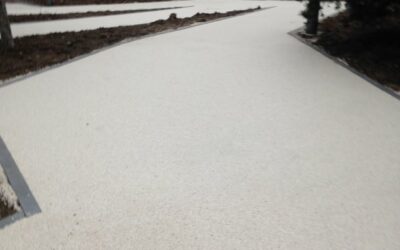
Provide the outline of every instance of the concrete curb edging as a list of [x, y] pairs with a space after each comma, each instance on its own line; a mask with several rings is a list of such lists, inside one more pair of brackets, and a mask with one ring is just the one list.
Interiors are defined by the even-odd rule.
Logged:
[[362, 78], [366, 81], [383, 91], [400, 101], [400, 93], [396, 93], [395, 91], [390, 88], [383, 85], [371, 78], [357, 70], [340, 60], [338, 58], [331, 55], [320, 47], [313, 44], [308, 41], [300, 36], [299, 37], [299, 32], [304, 29], [301, 27], [287, 33], [304, 44], [312, 48], [323, 55], [327, 57], [336, 63]]
[[85, 58], [96, 54], [113, 48], [121, 45], [135, 41], [153, 37], [169, 33], [183, 30], [213, 23], [249, 14], [257, 13], [257, 12], [275, 8], [276, 6], [271, 6], [269, 7], [265, 7], [248, 13], [244, 13], [232, 16], [226, 17], [221, 18], [210, 21], [199, 23], [175, 29], [171, 29], [151, 34], [132, 38], [128, 38], [114, 44], [97, 49], [85, 54], [76, 57], [61, 63], [52, 65], [29, 73], [17, 76], [16, 77], [4, 80], [0, 80], [0, 88], [7, 86], [12, 84], [29, 78], [40, 74], [69, 64]]
[[17, 165], [0, 135], [0, 162], [6, 176], [11, 186], [18, 198], [19, 203], [21, 207], [21, 211], [14, 214], [1, 220], [0, 221], [0, 229], [16, 221], [25, 217], [28, 217], [41, 212], [41, 210], [36, 200], [19, 170]]

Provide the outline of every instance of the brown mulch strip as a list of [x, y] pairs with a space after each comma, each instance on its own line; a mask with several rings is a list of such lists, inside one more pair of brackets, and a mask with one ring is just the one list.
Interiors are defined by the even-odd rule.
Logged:
[[336, 16], [325, 19], [321, 24], [321, 32], [315, 44], [321, 47], [327, 52], [333, 56], [342, 59], [352, 67], [362, 73], [382, 84], [388, 86], [396, 91], [400, 91], [400, 15], [392, 15], [373, 20], [366, 24], [357, 21], [351, 20], [345, 11]]
[[9, 15], [9, 21], [12, 23], [33, 22], [38, 21], [45, 21], [56, 20], [69, 19], [89, 17], [114, 15], [127, 14], [146, 12], [166, 10], [174, 9], [187, 8], [185, 7], [170, 7], [168, 8], [164, 8], [142, 9], [132, 10], [110, 11], [92, 11], [81, 13], [76, 13], [54, 14], [37, 14], [15, 15]]
[[254, 9], [230, 11], [225, 13], [211, 13], [213, 14], [198, 13], [191, 17], [185, 18], [177, 18], [176, 14], [172, 14], [167, 20], [159, 20], [151, 23], [139, 25], [114, 27], [112, 28], [104, 28], [74, 32], [53, 33], [49, 34], [19, 37], [15, 39], [15, 48], [7, 50], [0, 50], [0, 80], [4, 80], [44, 68], [45, 67], [64, 62], [73, 58], [90, 52], [97, 49], [114, 44], [128, 38], [140, 37], [151, 34], [158, 33], [163, 31], [176, 29], [197, 23], [209, 21], [255, 11], [260, 9], [260, 7]]
[[15, 213], [16, 211], [14, 209], [10, 208], [4, 204], [2, 200], [0, 198], [0, 219], [4, 218]]

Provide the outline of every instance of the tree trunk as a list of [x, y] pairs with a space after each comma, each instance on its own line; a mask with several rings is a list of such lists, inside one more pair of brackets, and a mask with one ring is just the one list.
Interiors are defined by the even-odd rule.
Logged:
[[0, 0], [0, 26], [1, 42], [1, 46], [7, 49], [8, 48], [12, 48], [14, 47], [14, 43], [11, 31], [10, 24], [8, 18], [6, 9], [5, 2], [4, 0]]
[[307, 5], [307, 9], [305, 15], [307, 19], [306, 25], [306, 29], [305, 30], [307, 34], [313, 34], [313, 35], [317, 34], [319, 21], [319, 12], [321, 7], [320, 6], [320, 0], [309, 0], [308, 4]]

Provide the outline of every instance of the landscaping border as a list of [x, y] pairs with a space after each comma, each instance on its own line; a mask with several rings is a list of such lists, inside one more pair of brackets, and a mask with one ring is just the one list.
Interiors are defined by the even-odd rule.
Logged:
[[194, 7], [194, 5], [189, 6], [178, 6], [161, 8], [141, 9], [117, 10], [93, 11], [82, 12], [60, 13], [50, 13], [28, 14], [14, 14], [8, 15], [11, 24], [32, 23], [40, 22], [57, 21], [76, 19], [94, 17], [101, 17], [110, 16], [138, 14], [149, 12], [153, 12], [169, 10], [174, 10]]
[[397, 93], [392, 89], [380, 83], [357, 70], [338, 58], [331, 55], [322, 48], [318, 46], [313, 44], [306, 39], [300, 36], [299, 32], [305, 29], [301, 27], [287, 33], [304, 44], [312, 48], [323, 55], [327, 57], [336, 63], [350, 71], [376, 87], [390, 95], [400, 101], [400, 93]]
[[7, 86], [12, 84], [32, 77], [63, 66], [86, 58], [93, 55], [124, 44], [160, 35], [183, 30], [213, 23], [249, 14], [257, 13], [257, 12], [275, 8], [277, 6], [271, 6], [265, 7], [253, 11], [249, 13], [245, 13], [239, 14], [232, 16], [224, 17], [210, 21], [208, 21], [178, 28], [176, 29], [167, 30], [138, 37], [128, 38], [116, 43], [92, 51], [86, 54], [83, 54], [61, 63], [52, 65], [44, 68], [21, 75], [8, 79], [4, 80], [0, 80], [0, 88]]
[[16, 163], [8, 149], [4, 141], [0, 135], [0, 162], [6, 176], [13, 190], [17, 196], [22, 211], [19, 211], [10, 216], [7, 217], [0, 220], [0, 229], [18, 220], [23, 218], [28, 217], [41, 212], [41, 210], [37, 202], [19, 169]]

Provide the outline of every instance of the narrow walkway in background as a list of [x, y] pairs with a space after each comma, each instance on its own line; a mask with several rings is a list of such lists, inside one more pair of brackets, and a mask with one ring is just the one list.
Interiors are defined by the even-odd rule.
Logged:
[[[171, 13], [176, 13], [178, 17], [183, 18], [192, 16], [197, 13], [205, 13], [224, 12], [236, 10], [241, 10], [251, 8], [255, 8], [259, 6], [264, 7], [272, 6], [274, 3], [262, 3], [237, 0], [231, 0], [228, 5], [225, 1], [217, 0], [214, 4], [213, 0], [197, 0], [195, 1], [181, 1], [181, 4], [172, 5], [169, 7], [187, 6], [189, 5], [194, 7], [183, 8], [172, 10], [164, 10], [152, 12], [148, 12], [129, 14], [123, 14], [115, 16], [101, 16], [75, 19], [48, 21], [29, 23], [16, 23], [11, 25], [14, 36], [24, 36], [36, 34], [46, 34], [56, 32], [76, 31], [94, 29], [102, 27], [111, 27], [132, 25], [148, 23], [161, 19], [167, 19]], [[125, 9], [133, 10], [132, 6], [126, 3]], [[145, 5], [149, 8], [156, 8], [149, 5]]]

